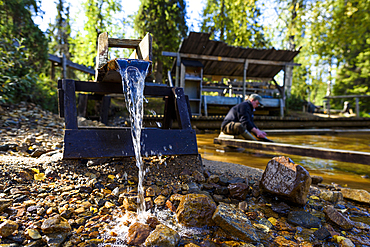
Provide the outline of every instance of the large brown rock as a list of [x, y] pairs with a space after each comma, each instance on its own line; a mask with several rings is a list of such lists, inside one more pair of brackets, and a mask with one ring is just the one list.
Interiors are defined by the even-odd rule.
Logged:
[[136, 222], [129, 227], [128, 232], [128, 239], [127, 243], [130, 245], [140, 245], [144, 243], [146, 239], [149, 235], [151, 231], [151, 229], [149, 225]]
[[263, 192], [271, 193], [277, 196], [282, 197], [294, 203], [302, 205], [306, 204], [307, 200], [307, 197], [311, 183], [311, 178], [307, 170], [301, 166], [294, 163], [291, 159], [287, 157], [282, 156], [280, 157], [275, 157], [269, 161], [263, 174], [262, 178], [260, 182], [260, 187]]
[[209, 197], [203, 194], [188, 194], [185, 196], [183, 196], [178, 207], [176, 212], [176, 216], [178, 220], [178, 222], [185, 226], [190, 227], [198, 227], [209, 226], [213, 225], [212, 216], [216, 208], [216, 203]]
[[334, 223], [340, 227], [345, 230], [350, 230], [353, 228], [353, 224], [352, 221], [347, 218], [338, 211], [332, 206], [326, 206], [323, 210], [326, 216], [330, 221]]
[[56, 215], [56, 216], [46, 219], [43, 223], [41, 227], [42, 230], [45, 234], [63, 232], [69, 232], [71, 231], [71, 227], [67, 220], [59, 215]]
[[345, 188], [341, 188], [341, 192], [342, 192], [344, 198], [349, 199], [363, 203], [367, 203], [370, 204], [370, 194], [369, 192], [365, 190], [353, 189]]
[[217, 207], [212, 218], [215, 223], [221, 228], [225, 231], [234, 236], [246, 241], [258, 242], [259, 240], [254, 228], [251, 224], [246, 214], [239, 209], [232, 207], [228, 204], [224, 203], [220, 203]]

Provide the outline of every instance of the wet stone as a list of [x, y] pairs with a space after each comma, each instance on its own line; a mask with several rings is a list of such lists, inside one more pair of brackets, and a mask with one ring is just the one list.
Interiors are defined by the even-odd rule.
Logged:
[[218, 203], [221, 202], [223, 202], [225, 198], [224, 196], [216, 194], [214, 194], [213, 197], [214, 201]]
[[128, 239], [127, 243], [131, 245], [140, 245], [144, 243], [146, 239], [149, 235], [151, 231], [151, 229], [149, 225], [137, 222], [129, 226], [128, 233]]
[[212, 175], [207, 179], [207, 183], [213, 183], [217, 184], [220, 180], [220, 177], [217, 175]]
[[216, 208], [216, 203], [208, 196], [201, 194], [190, 194], [183, 196], [178, 207], [176, 212], [176, 216], [180, 224], [190, 227], [195, 227], [212, 226], [213, 224], [212, 220], [212, 216]]
[[25, 232], [26, 234], [29, 238], [34, 240], [41, 239], [42, 236], [41, 235], [38, 230], [34, 229], [27, 229]]
[[215, 223], [225, 231], [234, 236], [246, 241], [258, 242], [259, 239], [254, 229], [246, 215], [240, 210], [232, 207], [229, 205], [224, 203], [220, 203], [217, 207], [212, 218]]
[[150, 217], [146, 220], [146, 222], [151, 228], [155, 229], [158, 224], [159, 226], [160, 222], [157, 217], [152, 216]]
[[321, 240], [327, 239], [327, 238], [331, 237], [331, 234], [327, 228], [323, 227], [320, 228], [313, 233], [313, 235], [316, 239]]
[[0, 213], [4, 211], [6, 209], [13, 204], [13, 200], [11, 199], [6, 199], [0, 198]]
[[177, 232], [166, 226], [162, 224], [158, 225], [157, 225], [154, 231], [152, 231], [145, 241], [144, 246], [154, 246], [169, 247], [173, 247], [177, 246], [180, 240], [180, 236]]
[[278, 157], [275, 157], [269, 161], [263, 174], [260, 183], [260, 188], [265, 192], [280, 196], [291, 201], [291, 202], [303, 205], [307, 203], [307, 197], [311, 183], [311, 178], [307, 170], [301, 166], [294, 164], [290, 158], [282, 156]]
[[197, 183], [204, 183], [206, 181], [205, 177], [200, 171], [196, 170], [194, 170], [192, 175]]
[[159, 195], [156, 199], [155, 197], [154, 204], [159, 207], [163, 207], [165, 205], [167, 198], [165, 196], [161, 195]]
[[324, 208], [324, 212], [326, 216], [329, 220], [345, 230], [350, 230], [353, 228], [353, 224], [352, 223], [349, 219], [344, 216], [332, 206], [327, 206]]
[[279, 236], [274, 239], [274, 243], [278, 246], [290, 246], [297, 247], [300, 245], [298, 244], [293, 241], [287, 239], [282, 236]]
[[71, 231], [71, 227], [67, 220], [60, 216], [61, 215], [57, 215], [53, 217], [51, 217], [49, 218], [44, 221], [41, 227], [42, 231], [46, 234], [58, 232], [69, 232]]
[[313, 175], [312, 177], [311, 175], [311, 180], [312, 180], [311, 184], [315, 184], [315, 185], [323, 182], [323, 177], [315, 175]]
[[62, 245], [62, 244], [66, 239], [68, 235], [68, 233], [64, 232], [59, 232], [57, 233], [51, 233], [43, 236], [42, 239], [46, 242], [49, 247], [58, 247]]
[[78, 188], [80, 193], [91, 193], [93, 189], [92, 187], [88, 186], [81, 186]]
[[236, 177], [234, 178], [233, 178], [227, 181], [228, 184], [234, 184], [243, 183], [247, 183], [248, 185], [248, 183], [244, 178]]
[[295, 225], [301, 226], [307, 228], [319, 228], [321, 225], [321, 220], [318, 218], [307, 212], [303, 211], [293, 211], [288, 214], [288, 216], [287, 221], [292, 224]]
[[349, 199], [363, 203], [365, 203], [370, 204], [370, 194], [369, 192], [365, 190], [351, 189], [345, 188], [341, 188], [341, 192], [342, 192], [344, 198]]
[[231, 197], [240, 200], [245, 200], [249, 192], [249, 187], [247, 184], [243, 183], [232, 183], [227, 187], [229, 191]]
[[122, 205], [126, 210], [131, 211], [136, 211], [137, 209], [137, 196], [126, 196], [122, 195], [123, 199], [124, 198], [122, 202]]
[[339, 191], [329, 191], [325, 190], [320, 192], [320, 198], [326, 201], [333, 202], [333, 203], [344, 200], [343, 199], [343, 194]]
[[217, 184], [213, 184], [211, 189], [213, 189], [213, 191], [215, 194], [224, 195], [224, 196], [229, 195], [229, 191], [228, 187], [222, 186]]
[[286, 214], [289, 213], [290, 209], [291, 209], [290, 206], [283, 202], [278, 202], [280, 203], [272, 203], [272, 204], [271, 208], [274, 212], [282, 214]]
[[18, 224], [15, 222], [11, 220], [6, 220], [1, 223], [0, 224], [0, 236], [5, 238], [6, 237], [10, 236], [12, 233], [18, 229]]
[[248, 203], [245, 201], [241, 201], [243, 202], [239, 202], [238, 207], [241, 211], [246, 212], [248, 209]]

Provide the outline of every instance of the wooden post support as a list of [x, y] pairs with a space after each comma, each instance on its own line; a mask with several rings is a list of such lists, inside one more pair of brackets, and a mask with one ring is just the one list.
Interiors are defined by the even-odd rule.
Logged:
[[173, 121], [176, 117], [176, 113], [174, 101], [174, 96], [172, 95], [170, 96], [166, 96], [164, 97], [165, 103], [164, 112], [164, 116], [163, 120], [162, 129], [171, 129], [172, 127]]
[[355, 109], [356, 113], [356, 117], [359, 118], [360, 117], [359, 104], [359, 98], [357, 97], [355, 98], [356, 104], [356, 108]]
[[175, 98], [175, 105], [177, 116], [177, 118], [180, 129], [191, 129], [191, 126], [189, 113], [185, 96], [183, 88], [173, 88], [172, 90], [174, 94]]
[[62, 80], [58, 80], [58, 106], [59, 116], [60, 118], [64, 118], [64, 92], [62, 84]]
[[175, 83], [175, 87], [179, 87], [179, 83], [180, 77], [179, 79], [179, 74], [181, 63], [181, 58], [179, 53], [177, 53], [176, 68], [176, 74]]
[[78, 110], [78, 116], [81, 117], [86, 117], [87, 107], [88, 98], [88, 94], [81, 94], [81, 92], [78, 96], [78, 107], [77, 112]]
[[111, 96], [106, 95], [104, 96], [103, 97], [101, 102], [100, 113], [100, 122], [104, 123], [106, 126], [108, 123], [109, 110], [111, 101]]
[[64, 93], [64, 109], [65, 125], [65, 129], [78, 129], [77, 116], [76, 102], [75, 89], [75, 81], [73, 80], [67, 79], [63, 79], [62, 82], [62, 86]]
[[207, 95], [203, 95], [202, 97], [203, 97], [204, 111], [205, 116], [208, 117], [207, 101]]
[[287, 98], [290, 98], [291, 94], [292, 80], [293, 71], [293, 67], [289, 65], [286, 65], [285, 68], [285, 81], [286, 92]]
[[53, 62], [51, 62], [51, 75], [50, 76], [51, 80], [55, 80], [55, 66]]
[[62, 59], [62, 75], [63, 79], [67, 79], [67, 60], [65, 55], [63, 52]]
[[280, 106], [280, 117], [284, 117], [284, 107], [285, 107], [283, 99], [280, 98], [279, 100]]
[[248, 64], [248, 59], [246, 59], [244, 63], [244, 67], [243, 80], [243, 102], [246, 98], [246, 83], [247, 71], [249, 63]]
[[327, 110], [328, 118], [332, 117], [330, 115], [330, 99], [328, 99], [327, 102]]

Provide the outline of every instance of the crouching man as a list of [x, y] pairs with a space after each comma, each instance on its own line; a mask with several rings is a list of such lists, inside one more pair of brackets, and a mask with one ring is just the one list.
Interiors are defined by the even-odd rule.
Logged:
[[226, 116], [221, 126], [221, 134], [237, 135], [241, 135], [244, 139], [249, 140], [262, 141], [266, 141], [273, 142], [265, 137], [268, 135], [263, 131], [259, 130], [253, 121], [255, 109], [260, 105], [262, 105], [262, 97], [257, 94], [251, 94], [247, 100], [232, 107]]

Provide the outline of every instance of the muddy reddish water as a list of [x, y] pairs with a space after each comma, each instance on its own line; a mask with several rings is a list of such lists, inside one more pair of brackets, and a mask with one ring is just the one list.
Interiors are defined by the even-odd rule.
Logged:
[[[204, 159], [240, 164], [257, 168], [265, 169], [267, 163], [272, 157], [282, 155], [290, 157], [296, 164], [300, 164], [308, 170], [311, 175], [318, 175], [323, 177], [326, 184], [336, 183], [342, 186], [357, 189], [364, 189], [370, 192], [370, 159], [369, 165], [365, 165], [329, 160], [300, 156], [278, 153], [271, 153], [263, 151], [244, 149], [232, 149], [213, 143], [214, 138], [218, 136], [218, 133], [213, 134], [197, 134], [198, 151]], [[303, 145], [355, 151], [370, 152], [370, 133], [352, 134], [316, 135], [268, 136], [275, 142], [299, 145]]]

